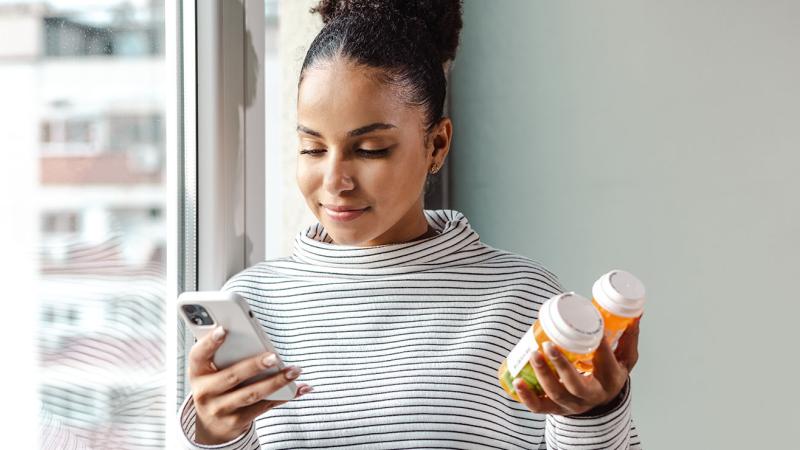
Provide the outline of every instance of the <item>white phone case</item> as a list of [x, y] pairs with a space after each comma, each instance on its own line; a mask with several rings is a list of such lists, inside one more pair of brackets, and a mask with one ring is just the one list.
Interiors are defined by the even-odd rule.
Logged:
[[[215, 354], [213, 362], [218, 369], [222, 370], [244, 359], [267, 352], [275, 352], [278, 357], [278, 366], [268, 370], [263, 373], [244, 381], [242, 385], [258, 381], [282, 369], [284, 365], [271, 343], [269, 338], [243, 298], [234, 292], [216, 291], [200, 291], [198, 292], [184, 292], [178, 298], [178, 308], [179, 314], [195, 336], [199, 340], [212, 331], [218, 325], [222, 325], [227, 332], [225, 340]], [[191, 304], [204, 307], [213, 320], [213, 324], [207, 325], [198, 325], [190, 321], [182, 306]], [[291, 382], [264, 399], [271, 400], [292, 400], [295, 396], [297, 388], [295, 382]]]

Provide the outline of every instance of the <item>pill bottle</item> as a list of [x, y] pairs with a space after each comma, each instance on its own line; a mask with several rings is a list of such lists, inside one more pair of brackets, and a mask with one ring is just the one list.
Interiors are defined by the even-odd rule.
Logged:
[[529, 362], [535, 350], [544, 351], [542, 346], [547, 340], [557, 346], [568, 360], [583, 372], [590, 372], [592, 367], [592, 358], [603, 336], [603, 319], [590, 300], [572, 292], [568, 292], [549, 299], [540, 307], [538, 318], [502, 363], [498, 371], [499, 384], [514, 400], [519, 401], [513, 385], [513, 380], [522, 377], [529, 387], [539, 394], [544, 393]]
[[624, 332], [643, 312], [645, 300], [645, 288], [641, 281], [631, 273], [623, 270], [612, 270], [601, 277], [594, 283], [592, 291], [593, 297], [593, 303], [604, 319], [605, 335], [612, 348], [616, 348], [617, 342]]

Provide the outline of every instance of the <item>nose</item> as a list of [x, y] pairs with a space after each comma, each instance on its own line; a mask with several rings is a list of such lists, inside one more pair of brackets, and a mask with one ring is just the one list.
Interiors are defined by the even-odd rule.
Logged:
[[323, 184], [326, 191], [332, 195], [339, 195], [343, 192], [355, 189], [355, 184], [351, 170], [352, 168], [350, 162], [338, 157], [327, 158]]

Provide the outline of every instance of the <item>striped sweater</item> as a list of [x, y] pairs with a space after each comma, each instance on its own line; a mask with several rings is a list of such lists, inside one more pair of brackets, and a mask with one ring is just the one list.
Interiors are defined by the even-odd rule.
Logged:
[[259, 417], [247, 433], [228, 443], [215, 446], [193, 444], [195, 412], [190, 394], [179, 412], [184, 444], [190, 449], [307, 449], [314, 448], [377, 449], [447, 448], [456, 449], [597, 449], [640, 448], [631, 417], [628, 387], [617, 407], [599, 417], [572, 417], [537, 414], [509, 398], [496, 381], [498, 366], [536, 318], [540, 304], [563, 290], [556, 277], [536, 262], [483, 244], [462, 213], [450, 210], [425, 211], [426, 219], [440, 234], [423, 240], [375, 247], [336, 246], [318, 223], [297, 236], [293, 256], [258, 263], [231, 278], [222, 289], [235, 291], [244, 297], [264, 327], [284, 361], [304, 368], [299, 381], [313, 385], [315, 391], [271, 410]]

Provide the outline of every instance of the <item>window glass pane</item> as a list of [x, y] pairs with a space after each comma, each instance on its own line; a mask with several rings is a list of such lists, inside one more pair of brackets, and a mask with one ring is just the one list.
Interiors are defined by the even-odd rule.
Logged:
[[35, 156], [38, 169], [38, 246], [29, 253], [37, 255], [37, 336], [42, 443], [53, 449], [81, 443], [87, 448], [139, 449], [164, 446], [164, 299], [165, 294], [164, 77], [164, 0], [0, 1], [0, 25], [6, 38], [0, 46], [0, 81], [3, 85], [3, 115], [27, 126], [15, 131], [14, 142], [27, 142], [13, 151]]
[[[294, 120], [290, 110], [286, 110], [286, 97], [291, 96], [285, 88], [292, 83], [288, 81], [291, 72], [284, 64], [278, 44], [282, 37], [281, 32], [281, 16], [286, 12], [281, 10], [281, 6], [305, 6], [302, 2], [292, 5], [273, 0], [264, 0], [265, 20], [264, 70], [265, 96], [265, 214], [266, 244], [265, 253], [267, 259], [286, 255], [291, 249], [286, 242], [292, 241], [291, 237], [297, 228], [298, 217], [306, 217], [303, 210], [291, 211], [291, 206], [298, 203], [286, 198], [286, 193], [295, 193], [294, 178], [291, 163], [287, 158], [293, 157], [294, 153], [286, 150], [293, 149], [296, 144], [294, 134], [287, 135], [285, 129], [293, 129], [289, 122]], [[284, 53], [292, 46], [286, 43]]]

